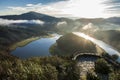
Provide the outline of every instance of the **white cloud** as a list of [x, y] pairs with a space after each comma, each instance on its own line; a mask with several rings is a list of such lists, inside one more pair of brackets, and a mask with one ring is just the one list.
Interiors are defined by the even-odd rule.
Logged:
[[61, 21], [63, 22], [59, 22], [58, 21], [57, 26], [62, 26], [67, 25], [67, 22], [65, 21]]
[[21, 13], [23, 12], [34, 11], [50, 15], [60, 17], [87, 17], [91, 18], [98, 17], [105, 17], [110, 15], [106, 15], [105, 11], [104, 13], [106, 6], [101, 3], [105, 1], [106, 0], [65, 0], [67, 1], [62, 1], [46, 4], [37, 3], [39, 4], [26, 4], [26, 6], [24, 7], [8, 7], [8, 8], [13, 10], [13, 13], [17, 13], [16, 14], [21, 12]]
[[21, 11], [25, 11], [27, 9], [23, 7], [8, 7], [8, 8], [13, 10], [14, 12], [14, 10]]
[[27, 4], [26, 6], [30, 7], [34, 5], [32, 4]]
[[4, 19], [0, 19], [0, 25], [8, 25], [16, 23], [23, 23], [36, 24], [40, 24], [40, 25], [44, 24], [44, 22], [39, 20], [10, 20]]
[[98, 26], [93, 25], [92, 23], [89, 23], [86, 25], [81, 29], [86, 30], [90, 30], [94, 31], [99, 30]]

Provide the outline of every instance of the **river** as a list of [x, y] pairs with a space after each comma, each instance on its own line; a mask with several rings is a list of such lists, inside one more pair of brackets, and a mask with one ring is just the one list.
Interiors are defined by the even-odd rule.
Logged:
[[[52, 54], [49, 53], [49, 49], [51, 45], [55, 43], [56, 41], [61, 35], [56, 34], [55, 33], [53, 37], [43, 38], [38, 39], [40, 40], [36, 40], [22, 47], [18, 47], [13, 51], [10, 53], [20, 58], [24, 58], [23, 59], [31, 57], [45, 56], [49, 56]], [[119, 57], [119, 59], [116, 61], [120, 62], [120, 57], [120, 53], [113, 48], [109, 45], [100, 40], [98, 40], [89, 36], [84, 34], [85, 33], [78, 32], [74, 32], [72, 33], [78, 36], [82, 37], [91, 41], [103, 49], [110, 55], [117, 54]]]
[[30, 43], [22, 47], [18, 47], [10, 53], [22, 59], [24, 59], [32, 57], [47, 56], [51, 56], [50, 52], [49, 54], [49, 49], [51, 45], [55, 43], [56, 41], [56, 40], [61, 36], [57, 34], [53, 34], [52, 33], [53, 37], [41, 38], [37, 40], [33, 41]]
[[100, 40], [98, 40], [87, 35], [83, 33], [79, 32], [74, 32], [72, 33], [76, 35], [84, 38], [91, 41], [103, 49], [110, 55], [114, 55], [115, 54], [119, 56], [118, 60], [117, 60], [120, 64], [120, 53], [111, 46]]

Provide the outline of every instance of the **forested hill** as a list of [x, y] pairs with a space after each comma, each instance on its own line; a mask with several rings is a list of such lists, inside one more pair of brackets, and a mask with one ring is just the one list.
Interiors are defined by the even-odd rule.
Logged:
[[96, 45], [90, 41], [85, 39], [81, 37], [79, 37], [73, 34], [73, 33], [69, 33], [61, 37], [56, 41], [57, 45], [57, 46], [60, 50], [65, 52], [66, 53], [73, 54], [77, 52], [84, 53], [96, 53], [97, 52], [96, 47]]

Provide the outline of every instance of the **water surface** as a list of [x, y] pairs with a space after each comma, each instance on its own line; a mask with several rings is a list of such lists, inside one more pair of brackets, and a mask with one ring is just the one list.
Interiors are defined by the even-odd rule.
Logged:
[[120, 62], [120, 54], [117, 50], [113, 49], [113, 47], [100, 40], [98, 40], [89, 36], [84, 34], [85, 33], [77, 32], [72, 32], [76, 35], [82, 37], [91, 41], [103, 49], [110, 55], [114, 55], [115, 54], [119, 56], [118, 60], [116, 61]]
[[18, 57], [23, 59], [33, 57], [44, 56], [48, 56], [52, 55], [49, 53], [49, 49], [51, 45], [55, 43], [56, 41], [60, 36], [61, 35], [55, 34], [54, 33], [54, 37], [45, 38], [41, 38], [30, 43], [22, 47], [19, 47], [17, 48], [13, 51], [10, 53]]

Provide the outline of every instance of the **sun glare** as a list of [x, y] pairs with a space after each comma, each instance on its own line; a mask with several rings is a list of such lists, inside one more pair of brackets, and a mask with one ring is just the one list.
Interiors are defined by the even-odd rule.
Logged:
[[104, 12], [105, 10], [105, 6], [101, 3], [105, 0], [74, 0], [74, 3], [73, 0], [70, 0], [67, 6], [67, 10], [63, 11], [66, 13], [69, 13], [73, 15], [73, 16], [80, 17], [85, 17], [90, 18], [101, 17], [105, 16]]
[[73, 32], [73, 34], [77, 35], [86, 39], [92, 41], [94, 41], [93, 38], [90, 37], [82, 33], [78, 32]]

